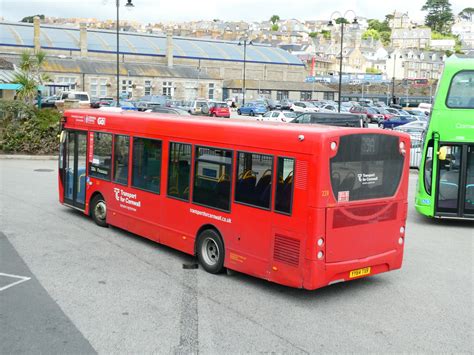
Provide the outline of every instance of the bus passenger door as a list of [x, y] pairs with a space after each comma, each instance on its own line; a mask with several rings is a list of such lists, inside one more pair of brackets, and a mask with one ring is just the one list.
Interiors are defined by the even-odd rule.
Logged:
[[440, 152], [438, 155], [438, 183], [436, 203], [436, 215], [454, 217], [463, 217], [474, 214], [474, 148], [472, 145], [460, 144], [440, 144]]
[[87, 139], [87, 132], [71, 131], [67, 131], [64, 146], [63, 166], [61, 167], [63, 171], [62, 175], [64, 190], [64, 202], [69, 205], [82, 209], [84, 209], [85, 205], [86, 179], [86, 161]]

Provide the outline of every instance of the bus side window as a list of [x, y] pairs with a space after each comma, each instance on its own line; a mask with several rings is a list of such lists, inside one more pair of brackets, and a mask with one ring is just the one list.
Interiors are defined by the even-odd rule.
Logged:
[[112, 147], [112, 134], [97, 132], [93, 132], [93, 158], [92, 162], [89, 167], [89, 174], [90, 176], [108, 180], [110, 180], [111, 176]]
[[254, 153], [248, 153], [238, 152], [237, 167], [236, 173], [237, 175], [235, 186], [235, 201], [267, 209], [270, 209], [270, 200], [272, 188], [273, 172], [273, 157], [269, 155], [265, 155]]
[[431, 194], [432, 175], [433, 161], [433, 140], [429, 140], [425, 157], [424, 168], [424, 184], [425, 190], [430, 196]]
[[230, 211], [231, 176], [232, 168], [232, 151], [219, 148], [196, 147], [195, 158], [195, 168], [193, 190], [193, 202], [226, 211]]
[[133, 150], [132, 173], [132, 186], [136, 188], [160, 194], [161, 169], [162, 149], [162, 142], [158, 140], [139, 138], [133, 138]]
[[127, 185], [128, 183], [129, 154], [130, 138], [129, 136], [116, 135], [114, 145], [114, 181], [121, 184]]
[[169, 148], [168, 180], [168, 188], [167, 192], [169, 196], [189, 201], [190, 172], [191, 170], [191, 156], [192, 148], [191, 144], [175, 143], [171, 142]]
[[291, 214], [292, 207], [293, 191], [293, 183], [294, 163], [294, 159], [281, 157], [278, 157], [277, 162], [277, 181], [275, 203], [275, 210], [287, 214]]

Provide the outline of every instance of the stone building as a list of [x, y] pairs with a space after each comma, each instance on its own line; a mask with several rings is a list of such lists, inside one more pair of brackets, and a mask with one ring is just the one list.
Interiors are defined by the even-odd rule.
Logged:
[[[88, 30], [85, 25], [75, 28], [41, 25], [38, 18], [33, 24], [0, 22], [0, 56], [14, 63], [18, 63], [20, 53], [26, 50], [35, 51], [43, 50], [47, 55], [46, 73], [54, 80], [49, 84], [68, 85], [79, 90], [87, 91], [93, 96], [115, 96], [117, 85], [122, 94], [132, 98], [137, 98], [146, 94], [162, 94], [177, 99], [192, 99], [198, 97], [222, 99], [225, 88], [225, 81], [242, 79], [244, 64], [247, 78], [259, 81], [262, 85], [268, 81], [276, 91], [285, 91], [288, 86], [294, 87], [303, 83], [306, 76], [305, 65], [295, 56], [281, 49], [259, 44], [247, 45], [244, 60], [244, 47], [237, 42], [177, 37], [169, 33], [165, 36], [137, 33], [121, 32], [119, 50], [120, 83], [116, 79], [116, 35], [115, 31], [99, 30]], [[332, 92], [331, 88], [319, 87], [320, 90]]]

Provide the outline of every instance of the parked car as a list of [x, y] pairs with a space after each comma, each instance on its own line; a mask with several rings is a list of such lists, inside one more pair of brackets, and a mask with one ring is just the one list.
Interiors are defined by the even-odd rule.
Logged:
[[358, 106], [353, 106], [350, 110], [351, 113], [365, 114], [367, 117], [370, 123], [374, 122], [377, 123], [384, 120], [384, 115], [380, 114], [374, 109], [370, 107]]
[[58, 95], [54, 95], [44, 98], [41, 102], [41, 107], [44, 108], [55, 108], [56, 106], [55, 104], [59, 97]]
[[89, 94], [87, 92], [75, 91], [62, 91], [58, 96], [58, 100], [56, 100], [55, 104], [56, 106], [64, 104], [64, 101], [68, 99], [76, 100], [78, 101], [80, 105], [84, 105], [90, 106], [90, 102], [91, 102]]
[[238, 115], [251, 115], [249, 116], [261, 115], [265, 114], [267, 111], [267, 107], [261, 104], [258, 104], [254, 102], [249, 102], [247, 103], [246, 103], [237, 110]]
[[138, 111], [138, 109], [132, 102], [123, 100], [120, 100], [118, 105], [117, 102], [118, 101], [113, 101], [107, 106], [101, 106], [104, 107], [118, 107], [122, 109], [123, 110], [134, 111]]
[[106, 106], [110, 106], [110, 105], [114, 100], [114, 98], [110, 97], [100, 97], [98, 98], [93, 98], [91, 101], [91, 108], [97, 108]]
[[306, 102], [299, 101], [295, 102], [291, 105], [290, 110], [299, 113], [312, 112], [316, 112], [319, 111], [319, 108], [315, 106], [312, 102]]
[[209, 104], [207, 100], [203, 99], [198, 99], [190, 102], [190, 106], [187, 107], [188, 112], [191, 114], [195, 115], [199, 115], [203, 114], [204, 115], [208, 115], [209, 113]]
[[294, 112], [290, 111], [270, 111], [263, 115], [263, 116], [261, 120], [264, 121], [284, 122], [288, 122], [296, 118], [297, 116], [298, 115]]
[[221, 117], [230, 118], [230, 111], [229, 107], [226, 102], [210, 102], [209, 105], [209, 115], [213, 117]]
[[[322, 106], [319, 109], [320, 112], [338, 112], [338, 105], [326, 104]], [[343, 107], [341, 104], [341, 111], [343, 111]]]
[[426, 115], [425, 111], [416, 109], [411, 109], [413, 110], [407, 110], [407, 111], [410, 115], [422, 117], [426, 118], [427, 117], [427, 113]]
[[293, 101], [288, 99], [282, 99], [280, 103], [280, 106], [282, 110], [288, 110], [290, 109], [292, 104], [293, 104]]
[[394, 114], [382, 107], [372, 107], [375, 111], [384, 116], [384, 119], [389, 119], [395, 116]]
[[156, 106], [158, 107], [153, 107], [152, 109], [145, 111], [147, 112], [162, 113], [175, 115], [190, 116], [192, 115], [186, 110], [181, 109], [176, 107], [162, 107]]
[[139, 111], [145, 111], [154, 107], [158, 106], [165, 107], [167, 104], [168, 99], [166, 96], [158, 95], [146, 95], [138, 99], [135, 105]]
[[276, 100], [269, 99], [268, 101], [267, 99], [267, 106], [269, 110], [277, 110], [281, 109], [281, 105], [280, 101]]
[[416, 119], [410, 116], [393, 116], [395, 117], [386, 120], [382, 120], [378, 123], [380, 128], [388, 129], [392, 129], [398, 126], [399, 126], [415, 121]]

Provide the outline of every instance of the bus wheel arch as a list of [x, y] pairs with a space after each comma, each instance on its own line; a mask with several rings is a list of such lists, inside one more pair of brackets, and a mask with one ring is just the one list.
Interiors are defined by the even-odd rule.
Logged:
[[96, 191], [92, 195], [90, 199], [89, 206], [89, 213], [92, 218], [96, 224], [102, 227], [107, 227], [108, 225], [106, 221], [106, 217], [107, 209], [106, 200], [100, 192]]
[[208, 272], [214, 274], [220, 273], [224, 270], [225, 250], [224, 241], [220, 232], [214, 225], [208, 224], [201, 226], [196, 235], [194, 250], [196, 257], [203, 268]]

